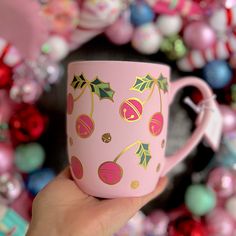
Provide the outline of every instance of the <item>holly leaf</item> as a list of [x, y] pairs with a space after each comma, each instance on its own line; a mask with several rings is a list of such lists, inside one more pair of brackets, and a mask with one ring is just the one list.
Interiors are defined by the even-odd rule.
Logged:
[[140, 158], [140, 162], [139, 164], [145, 168], [147, 168], [147, 166], [151, 158], [151, 156], [149, 148], [149, 144], [140, 143], [139, 147], [136, 153], [136, 155]]
[[72, 81], [71, 86], [75, 89], [80, 88], [80, 89], [84, 87], [85, 86], [87, 82], [83, 74], [82, 74], [78, 76], [76, 75], [74, 75], [74, 77]]
[[161, 74], [158, 79], [157, 81], [158, 85], [159, 88], [164, 91], [164, 93], [168, 92], [168, 82], [166, 77], [165, 77]]
[[151, 89], [152, 86], [154, 82], [153, 78], [148, 74], [146, 76], [142, 77], [136, 77], [136, 79], [135, 83], [132, 87], [131, 90], [134, 90], [142, 93], [142, 92], [146, 90]]
[[95, 80], [94, 80], [90, 83], [91, 91], [97, 95], [101, 100], [104, 99], [111, 99], [109, 100], [113, 101], [113, 97], [115, 92], [111, 89], [110, 84], [111, 83], [106, 83], [102, 81], [97, 77], [96, 76]]

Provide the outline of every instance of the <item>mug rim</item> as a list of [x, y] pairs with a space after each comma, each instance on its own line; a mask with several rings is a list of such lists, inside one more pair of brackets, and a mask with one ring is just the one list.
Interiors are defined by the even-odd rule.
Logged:
[[169, 70], [170, 71], [171, 71], [171, 67], [167, 64], [163, 63], [146, 62], [138, 61], [129, 61], [113, 60], [80, 60], [82, 61], [76, 60], [78, 61], [73, 61], [69, 63], [68, 64], [69, 67], [73, 65], [82, 64], [87, 63], [85, 64], [102, 63], [113, 63], [128, 64], [126, 63], [131, 64], [136, 64], [136, 63], [145, 65], [149, 65], [160, 66]]

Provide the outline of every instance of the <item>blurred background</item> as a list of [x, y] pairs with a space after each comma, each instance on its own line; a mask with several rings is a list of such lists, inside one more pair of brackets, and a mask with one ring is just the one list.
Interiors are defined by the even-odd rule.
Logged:
[[[163, 194], [142, 209], [117, 235], [124, 236], [236, 236], [236, 114], [235, 110], [236, 96], [235, 70], [236, 66], [236, 38], [235, 34], [236, 18], [236, 0], [166, 0], [37, 0], [20, 0], [16, 1], [0, 0], [0, 205], [4, 210], [0, 218], [0, 231], [4, 233], [11, 232], [13, 236], [23, 235], [30, 220], [32, 202], [37, 193], [68, 164], [66, 141], [66, 99], [67, 67], [70, 62], [80, 60], [107, 60], [138, 61], [169, 64], [172, 69], [172, 81], [188, 75], [194, 75], [204, 79], [214, 91], [222, 118], [215, 121], [215, 128], [221, 131], [221, 135], [217, 152], [206, 138], [195, 148], [185, 161], [177, 166], [170, 174], [170, 183]], [[175, 98], [170, 110], [167, 151], [169, 155], [182, 146], [195, 128], [197, 115], [196, 110], [201, 108], [201, 94], [193, 88], [187, 88]], [[9, 221], [7, 212], [15, 216]], [[23, 4], [28, 7], [21, 10]]]

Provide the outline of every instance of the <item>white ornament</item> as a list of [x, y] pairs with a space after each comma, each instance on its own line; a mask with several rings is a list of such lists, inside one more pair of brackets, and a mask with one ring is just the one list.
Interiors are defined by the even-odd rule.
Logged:
[[182, 27], [182, 18], [178, 15], [163, 15], [159, 16], [156, 22], [156, 25], [157, 27], [164, 36], [169, 36], [174, 35], [179, 33]]
[[141, 53], [146, 54], [153, 54], [157, 52], [159, 50], [162, 39], [162, 37], [159, 31], [156, 29], [155, 24], [151, 23], [147, 23], [135, 29], [134, 34], [132, 40], [132, 45], [135, 49]]
[[228, 213], [236, 220], [236, 196], [235, 196], [231, 197], [231, 198], [227, 200], [226, 205], [227, 206], [225, 206]]

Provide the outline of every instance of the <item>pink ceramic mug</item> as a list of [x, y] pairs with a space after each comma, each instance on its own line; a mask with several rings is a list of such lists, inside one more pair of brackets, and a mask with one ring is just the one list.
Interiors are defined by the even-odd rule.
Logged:
[[140, 196], [150, 193], [155, 187], [160, 177], [167, 174], [174, 166], [185, 158], [198, 143], [202, 137], [210, 119], [211, 113], [210, 109], [205, 110], [202, 121], [184, 147], [177, 151], [173, 156], [166, 158], [165, 153], [169, 108], [175, 94], [185, 86], [195, 86], [201, 91], [203, 98], [209, 101], [208, 105], [212, 106], [211, 98], [212, 94], [211, 89], [201, 80], [193, 77], [189, 77], [170, 83], [170, 69], [167, 65], [135, 62], [107, 61], [87, 61], [85, 62], [74, 62], [69, 65], [68, 78], [67, 119], [68, 148], [71, 171], [74, 179], [80, 188], [89, 195], [105, 198]]

